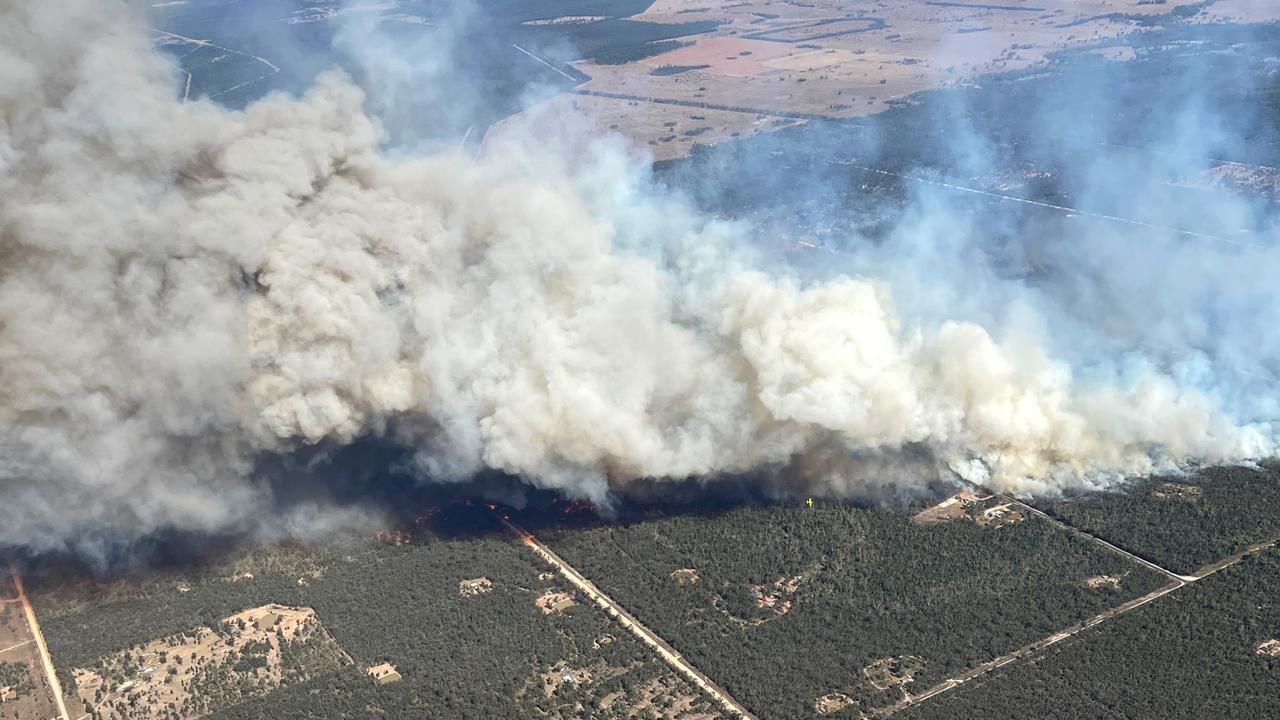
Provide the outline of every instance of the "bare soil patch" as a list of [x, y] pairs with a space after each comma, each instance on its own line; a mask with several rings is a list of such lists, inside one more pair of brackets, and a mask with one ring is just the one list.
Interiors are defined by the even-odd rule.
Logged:
[[1121, 586], [1121, 578], [1117, 576], [1105, 575], [1087, 577], [1083, 583], [1086, 588], [1096, 590], [1101, 590], [1118, 591]]
[[94, 666], [72, 669], [75, 691], [86, 713], [93, 712], [102, 720], [143, 720], [168, 716], [172, 711], [183, 717], [199, 716], [250, 697], [259, 696], [285, 684], [302, 681], [353, 662], [322, 626], [311, 609], [268, 605], [241, 612], [224, 619], [216, 628], [201, 627], [100, 658]]
[[985, 509], [974, 516], [974, 520], [980, 527], [997, 528], [1024, 521], [1026, 517], [1022, 511], [1016, 509], [1009, 503], [1001, 503]]
[[682, 568], [672, 572], [671, 576], [679, 585], [696, 584], [700, 581], [700, 579], [696, 569], [688, 568]]
[[1199, 499], [1203, 492], [1203, 488], [1196, 485], [1181, 483], [1162, 483], [1152, 491], [1152, 496], [1158, 499], [1167, 500], [1174, 500], [1193, 501]]
[[970, 519], [970, 510], [975, 509], [980, 503], [988, 498], [981, 498], [972, 493], [964, 492], [952, 496], [935, 505], [916, 514], [912, 519], [915, 524], [922, 525], [936, 524], [963, 519]]
[[807, 71], [839, 66], [859, 59], [858, 55], [852, 51], [837, 49], [814, 49], [771, 59], [763, 62], [768, 68], [786, 71]]
[[493, 589], [493, 583], [488, 577], [478, 577], [480, 578], [466, 579], [459, 582], [459, 594], [464, 597], [469, 596], [474, 596], [489, 592]]
[[386, 662], [366, 668], [366, 672], [378, 685], [384, 685], [399, 682], [402, 678], [395, 665], [389, 662]]
[[545, 614], [560, 613], [576, 604], [572, 594], [568, 592], [549, 590], [534, 601], [535, 605]]
[[820, 715], [825, 715], [834, 713], [854, 704], [854, 700], [846, 694], [837, 692], [833, 693], [817, 698], [814, 705], [815, 712]]

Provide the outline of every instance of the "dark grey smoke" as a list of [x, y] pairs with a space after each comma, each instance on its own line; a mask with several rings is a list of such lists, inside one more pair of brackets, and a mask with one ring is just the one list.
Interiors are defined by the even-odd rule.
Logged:
[[[240, 112], [175, 98], [173, 68], [153, 53], [141, 19], [120, 2], [8, 0], [0, 5], [0, 449], [0, 543], [54, 549], [83, 536], [128, 537], [168, 528], [207, 532], [255, 528], [274, 506], [269, 486], [254, 478], [258, 459], [376, 438], [414, 451], [410, 466], [424, 478], [447, 482], [492, 469], [598, 502], [633, 482], [749, 474], [795, 489], [846, 496], [906, 487], [951, 472], [1015, 491], [1040, 492], [1203, 462], [1239, 461], [1275, 453], [1274, 339], [1256, 339], [1256, 358], [1245, 351], [1252, 332], [1275, 326], [1278, 298], [1266, 275], [1278, 258], [1271, 226], [1258, 229], [1248, 244], [1205, 242], [1155, 227], [1070, 235], [1071, 243], [1035, 246], [1042, 273], [1011, 273], [947, 195], [920, 184], [895, 226], [877, 243], [846, 237], [835, 272], [763, 271], [750, 247], [769, 240], [748, 223], [715, 220], [654, 185], [617, 139], [592, 139], [561, 117], [557, 136], [532, 138], [517, 125], [489, 136], [477, 157], [458, 151], [427, 155], [386, 151], [382, 126], [365, 113], [366, 96], [343, 73], [324, 74], [302, 97], [270, 96]], [[395, 126], [436, 111], [451, 124], [471, 110], [448, 108], [454, 87], [432, 88], [407, 116], [393, 100], [410, 85], [391, 77], [371, 106]], [[1188, 148], [1170, 163], [1187, 170], [1207, 157], [1210, 118], [1189, 115], [1169, 129]], [[1141, 168], [1086, 165], [1086, 186], [1105, 195], [1109, 181], [1158, 193]], [[988, 168], [992, 155], [977, 133], [955, 133], [971, 173]], [[1223, 193], [1208, 212], [1227, 217], [1238, 207]], [[1186, 211], [1154, 208], [1174, 228]]]

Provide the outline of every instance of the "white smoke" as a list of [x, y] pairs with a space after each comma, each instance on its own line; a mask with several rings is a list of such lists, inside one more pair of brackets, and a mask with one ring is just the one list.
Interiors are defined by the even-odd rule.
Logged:
[[379, 126], [362, 112], [362, 93], [341, 74], [324, 75], [303, 97], [270, 96], [241, 112], [175, 99], [173, 70], [151, 51], [142, 23], [122, 4], [100, 0], [0, 0], [0, 427], [0, 543], [52, 548], [81, 533], [138, 534], [161, 528], [212, 530], [244, 526], [267, 502], [252, 476], [255, 456], [378, 435], [415, 450], [423, 477], [450, 481], [489, 467], [596, 500], [638, 479], [703, 477], [757, 471], [820, 491], [847, 496], [884, 480], [870, 471], [904, 448], [924, 449], [950, 470], [1007, 489], [1036, 493], [1082, 481], [1268, 455], [1276, 449], [1271, 432], [1237, 423], [1208, 397], [1153, 370], [1117, 386], [1084, 386], [1029, 331], [997, 337], [970, 321], [930, 329], [906, 326], [894, 310], [894, 287], [862, 276], [808, 284], [756, 270], [733, 249], [735, 226], [700, 218], [677, 199], [654, 193], [615, 142], [588, 143], [572, 161], [514, 131], [473, 158], [460, 153], [396, 160], [381, 154]]

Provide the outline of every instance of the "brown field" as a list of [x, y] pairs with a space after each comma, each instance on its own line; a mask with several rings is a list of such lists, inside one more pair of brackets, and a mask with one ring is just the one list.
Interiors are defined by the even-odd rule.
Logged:
[[851, 51], [836, 49], [816, 49], [797, 53], [790, 53], [781, 57], [768, 60], [765, 64], [771, 69], [787, 71], [804, 71], [843, 66], [863, 62], [871, 62], [875, 60], [867, 60], [864, 55], [859, 55]]
[[[577, 91], [617, 94], [627, 98], [593, 98], [579, 103], [581, 111], [608, 116], [594, 122], [660, 160], [688, 154], [695, 143], [712, 143], [785, 126], [773, 123], [787, 113], [846, 119], [880, 112], [915, 92], [969, 82], [985, 74], [1021, 70], [1044, 62], [1047, 54], [1065, 49], [1098, 46], [1103, 56], [1120, 62], [1134, 57], [1125, 47], [1101, 48], [1117, 38], [1145, 30], [1139, 22], [1121, 17], [1163, 16], [1195, 0], [1169, 0], [1163, 4], [1142, 4], [1140, 0], [1036, 0], [1023, 9], [995, 9], [987, 7], [861, 0], [658, 0], [637, 19], [669, 24], [707, 20], [722, 23], [713, 31], [693, 39], [693, 45], [624, 65], [575, 64], [589, 79]], [[1196, 17], [1198, 22], [1280, 20], [1280, 3], [1263, 0], [1221, 0]], [[684, 125], [691, 114], [706, 115], [708, 128], [696, 140], [672, 133], [668, 121]], [[662, 65], [710, 67], [674, 75], [654, 76], [649, 73]], [[672, 101], [702, 105], [693, 111]], [[867, 30], [874, 20], [885, 25]]]
[[704, 71], [711, 74], [746, 77], [759, 74], [769, 69], [763, 61], [788, 55], [792, 49], [787, 44], [757, 40], [721, 36], [700, 38], [693, 45], [682, 47], [641, 61], [654, 68], [670, 65], [681, 66], [710, 66]]
[[920, 525], [929, 525], [964, 519], [971, 519], [970, 510], [977, 509], [982, 502], [989, 499], [989, 496], [981, 498], [971, 493], [965, 492], [950, 497], [937, 504], [918, 513], [912, 518], [913, 523]]
[[967, 518], [968, 516], [965, 507], [954, 497], [948, 499], [913, 516], [912, 520], [915, 524], [924, 525], [937, 524]]

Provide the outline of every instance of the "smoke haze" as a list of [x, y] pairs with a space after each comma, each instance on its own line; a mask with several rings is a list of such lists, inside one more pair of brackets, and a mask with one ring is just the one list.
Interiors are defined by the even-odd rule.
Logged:
[[[405, 87], [389, 76], [367, 115], [365, 95], [343, 72], [325, 73], [301, 96], [272, 95], [239, 112], [176, 97], [174, 69], [154, 53], [142, 19], [125, 4], [101, 0], [0, 0], [0, 424], [0, 543], [46, 550], [174, 528], [201, 532], [252, 529], [272, 506], [260, 460], [375, 437], [412, 451], [412, 469], [426, 482], [460, 481], [490, 469], [600, 503], [638, 481], [754, 475], [789, 491], [852, 497], [899, 492], [948, 472], [1025, 494], [1112, 483], [1125, 476], [1269, 456], [1276, 451], [1275, 341], [1277, 252], [1269, 229], [1241, 245], [1192, 239], [1158, 228], [1087, 234], [1037, 249], [1050, 274], [1031, 282], [972, 252], [983, 233], [925, 189], [886, 241], [849, 245], [821, 274], [776, 265], [756, 246], [763, 229], [699, 213], [690, 201], [658, 186], [616, 138], [591, 138], [562, 117], [554, 139], [507, 126], [476, 153], [387, 150], [394, 131], [450, 97], [440, 87], [395, 111], [386, 104]], [[1096, 164], [1083, 171], [1082, 196], [1136, 180], [1137, 169]], [[1190, 149], [1179, 165], [1221, 149], [1209, 127], [1174, 123], [1170, 132]], [[979, 141], [955, 130], [978, 165], [988, 161]], [[1248, 211], [1223, 201], [1218, 216]], [[456, 107], [440, 114], [456, 126]], [[357, 27], [342, 42], [359, 44]]]

